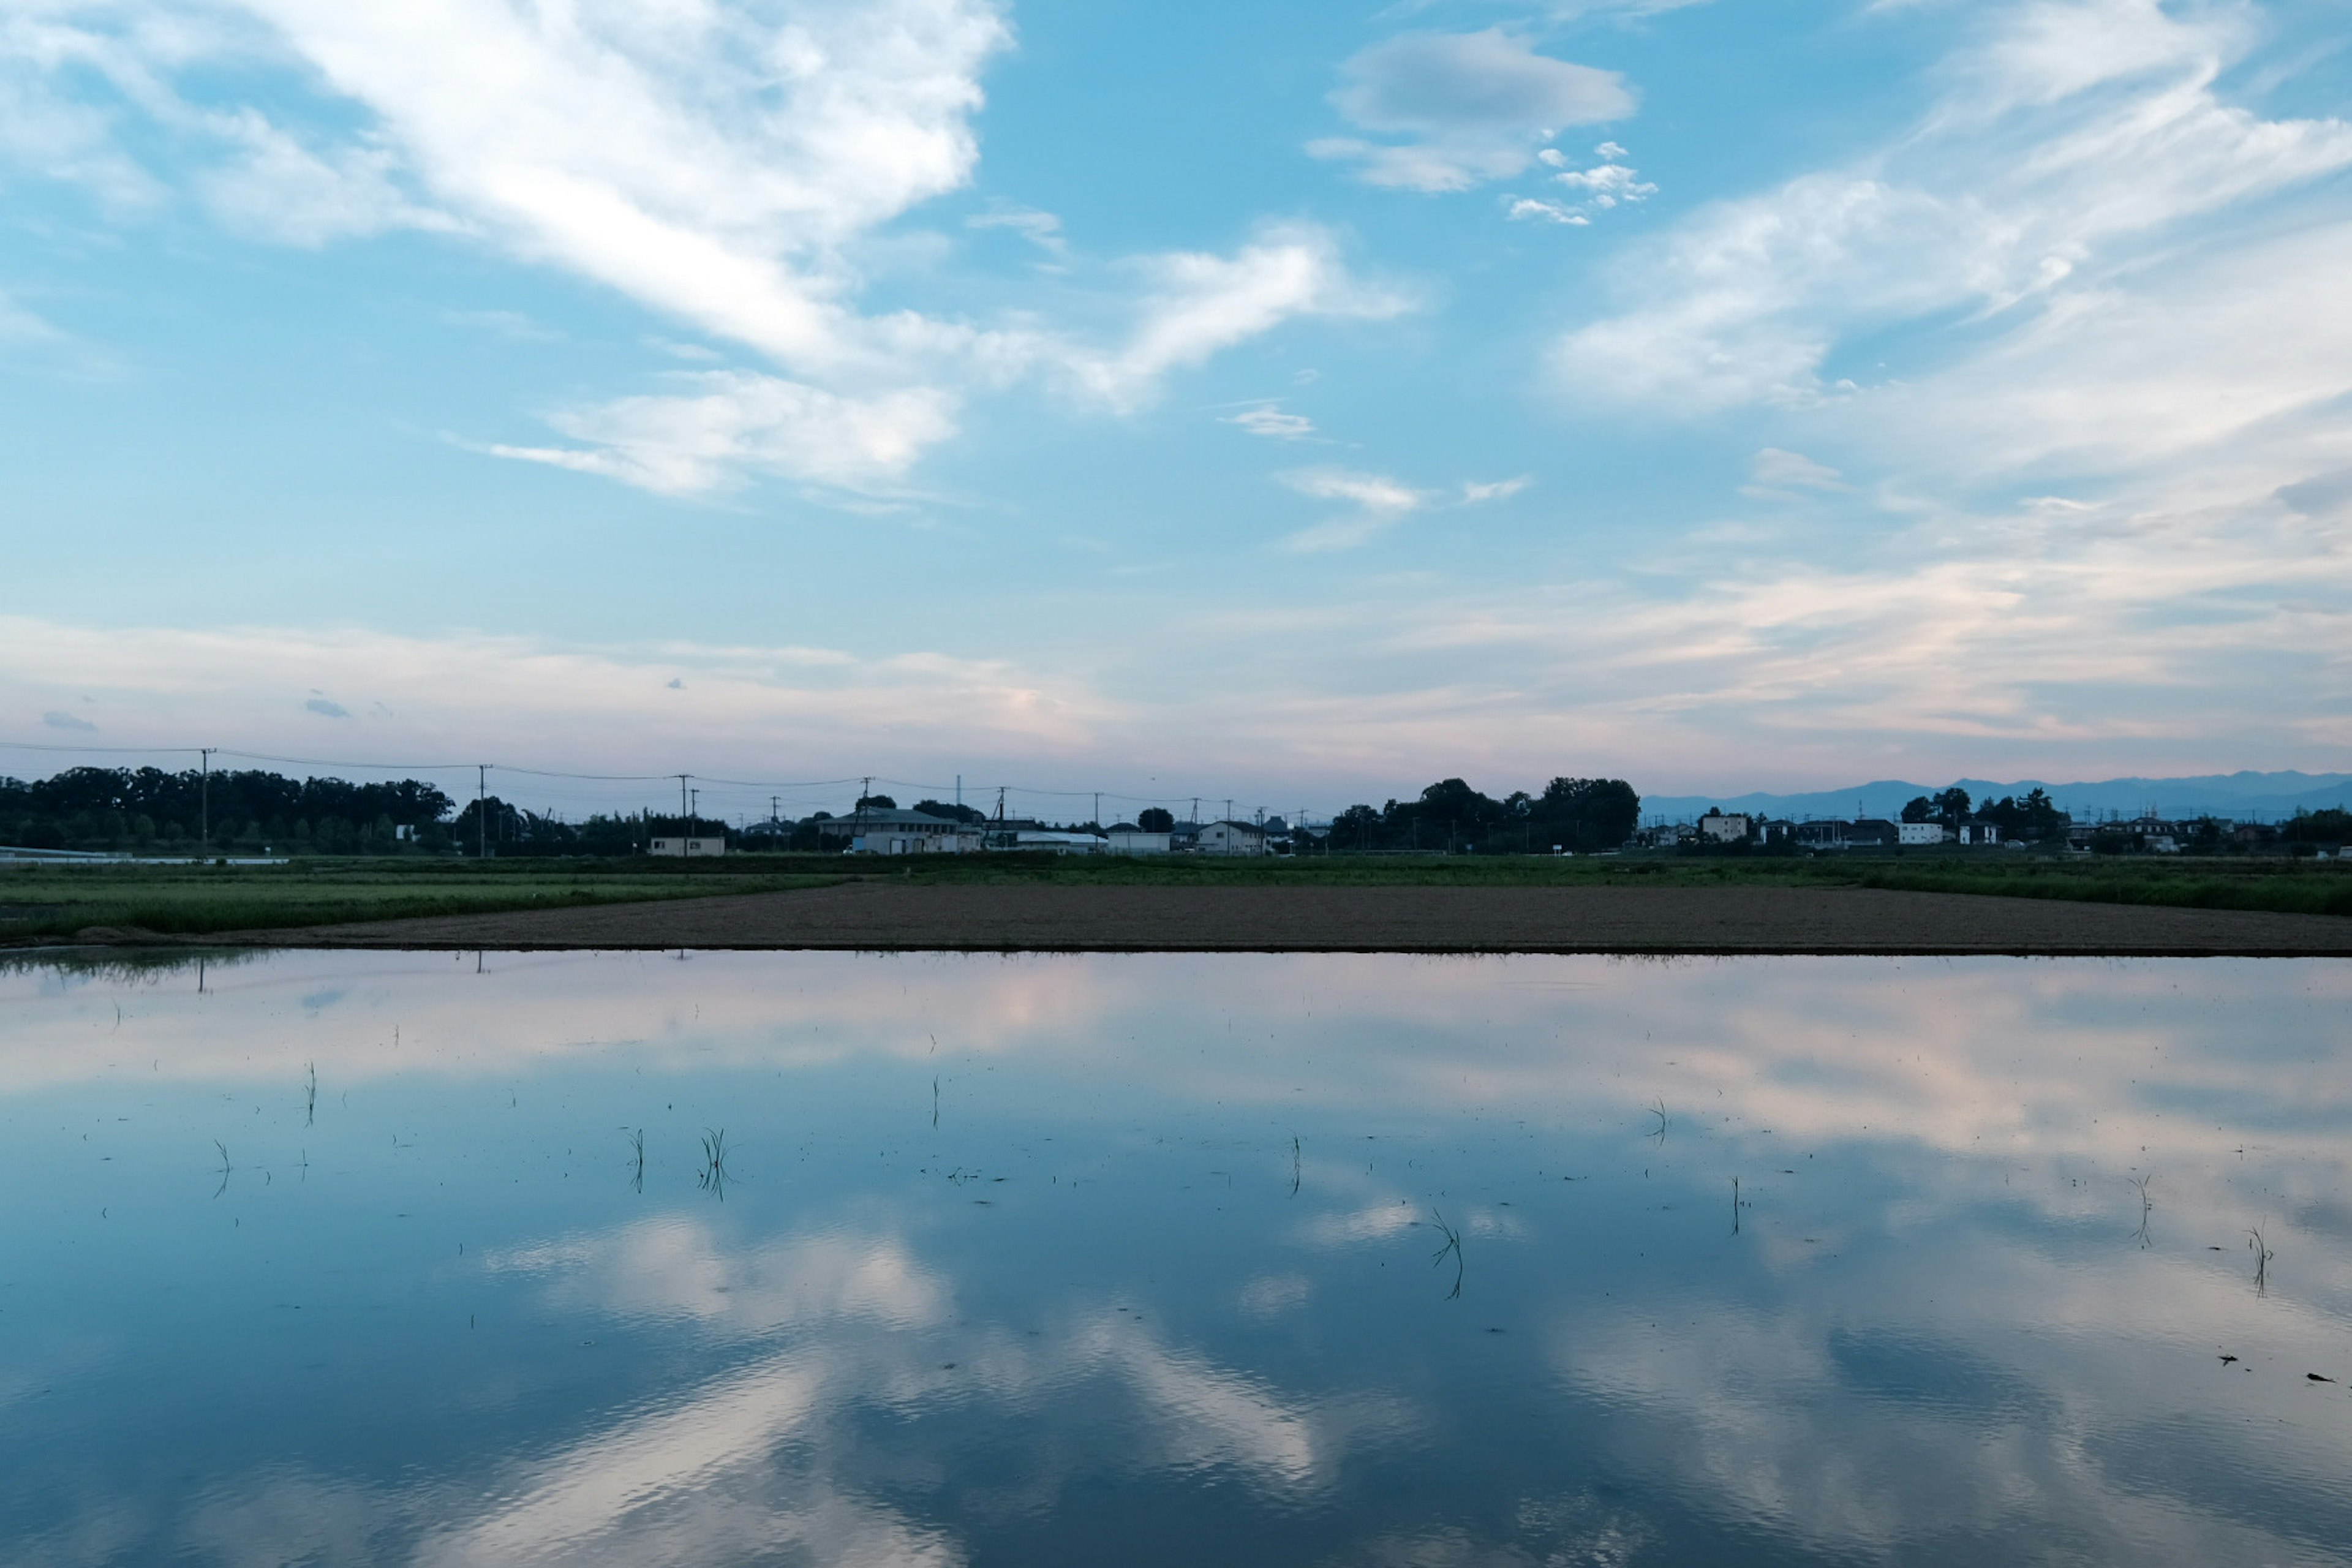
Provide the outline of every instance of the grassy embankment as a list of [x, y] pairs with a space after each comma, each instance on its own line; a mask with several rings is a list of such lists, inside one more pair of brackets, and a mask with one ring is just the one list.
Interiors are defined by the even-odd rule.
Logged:
[[803, 868], [744, 858], [699, 863], [530, 859], [484, 862], [451, 859], [312, 859], [278, 866], [0, 865], [0, 945], [68, 938], [89, 928], [175, 935], [706, 896], [823, 886], [842, 879], [838, 862]]
[[1298, 860], [1070, 858], [1017, 855], [848, 861], [839, 857], [735, 857], [698, 863], [642, 860], [308, 860], [279, 867], [0, 866], [0, 942], [58, 940], [92, 927], [184, 935], [444, 914], [485, 912], [813, 888], [859, 876], [910, 882], [1199, 886], [1838, 886], [2137, 904], [2352, 915], [2352, 863], [2248, 859], [2070, 858], [1929, 852], [1891, 856], [1694, 858], [1669, 855], [1593, 858], [1343, 857]]

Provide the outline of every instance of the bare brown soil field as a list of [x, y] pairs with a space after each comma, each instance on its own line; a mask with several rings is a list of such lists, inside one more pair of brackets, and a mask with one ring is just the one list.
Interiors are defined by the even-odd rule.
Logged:
[[221, 945], [438, 949], [735, 949], [1483, 952], [2352, 956], [2352, 918], [1837, 888], [1068, 886], [1023, 884], [928, 885], [864, 881], [801, 890], [252, 931], [194, 939]]

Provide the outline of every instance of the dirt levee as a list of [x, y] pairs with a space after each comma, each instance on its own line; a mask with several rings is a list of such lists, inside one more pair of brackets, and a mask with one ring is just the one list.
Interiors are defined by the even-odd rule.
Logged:
[[1551, 887], [1542, 888], [1055, 886], [1032, 884], [928, 885], [873, 881], [795, 891], [236, 933], [226, 941], [262, 945], [530, 950], [647, 948], [1022, 951], [1338, 951], [1683, 953], [2004, 953], [2046, 955], [2352, 955], [2352, 918], [1847, 889]]

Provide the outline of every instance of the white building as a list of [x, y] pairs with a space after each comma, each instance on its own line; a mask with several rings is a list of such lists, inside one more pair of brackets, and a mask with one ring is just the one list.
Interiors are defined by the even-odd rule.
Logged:
[[1702, 816], [1697, 823], [1705, 841], [1715, 843], [1745, 842], [1751, 837], [1751, 819], [1744, 814], [1718, 814]]
[[727, 840], [721, 837], [656, 837], [650, 839], [648, 853], [656, 856], [677, 857], [698, 857], [723, 856]]
[[[1946, 842], [1946, 830], [1940, 823], [1916, 823], [1904, 822], [1897, 824], [1898, 844], [1903, 847], [1917, 847], [1940, 845]], [[1962, 829], [1964, 841], [1967, 829]]]
[[821, 839], [847, 840], [848, 852], [886, 855], [969, 852], [979, 849], [982, 840], [977, 829], [952, 820], [910, 810], [871, 808], [845, 817], [830, 818], [817, 824]]
[[1088, 833], [1044, 830], [1013, 832], [1011, 847], [1020, 850], [1050, 852], [1059, 854], [1093, 854], [1106, 852], [1108, 844], [1103, 837]]
[[1221, 821], [1202, 826], [1193, 840], [1199, 853], [1215, 856], [1262, 856], [1267, 853], [1267, 836], [1263, 828], [1246, 822]]
[[1171, 834], [1168, 832], [1151, 832], [1126, 825], [1118, 825], [1107, 831], [1108, 851], [1112, 854], [1128, 855], [1151, 855], [1171, 853]]

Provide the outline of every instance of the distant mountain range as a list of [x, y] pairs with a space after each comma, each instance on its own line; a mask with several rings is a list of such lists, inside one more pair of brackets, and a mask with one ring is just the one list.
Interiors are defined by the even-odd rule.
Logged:
[[[2059, 807], [2080, 819], [2119, 815], [2134, 817], [2150, 810], [2166, 816], [2204, 815], [2265, 820], [2291, 816], [2297, 811], [2352, 805], [2352, 773], [2249, 773], [2163, 779], [2134, 777], [2059, 784], [2032, 780], [2001, 783], [1974, 779], [1954, 781], [1976, 800], [2023, 795], [2037, 787], [2045, 789]], [[1642, 805], [1643, 819], [1681, 819], [1698, 816], [1714, 806], [1729, 812], [1793, 818], [1895, 817], [1908, 801], [1951, 786], [1884, 779], [1842, 790], [1785, 795], [1753, 793], [1733, 796], [1645, 796]]]

